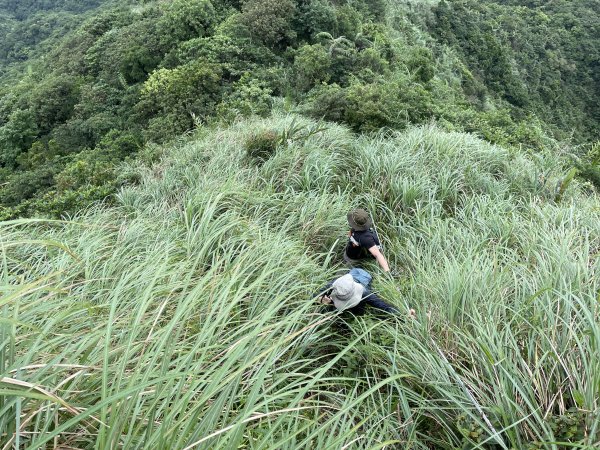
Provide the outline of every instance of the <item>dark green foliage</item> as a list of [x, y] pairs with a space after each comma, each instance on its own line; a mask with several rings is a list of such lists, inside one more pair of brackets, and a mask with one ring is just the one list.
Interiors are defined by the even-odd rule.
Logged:
[[577, 175], [581, 178], [588, 181], [598, 189], [600, 189], [600, 141], [594, 144], [584, 155], [571, 155], [572, 161], [574, 166], [577, 170]]
[[46, 189], [52, 186], [54, 181], [54, 176], [56, 169], [53, 165], [46, 164], [26, 171], [20, 172], [15, 176], [8, 177], [4, 185], [0, 191], [0, 197], [1, 203], [7, 206], [18, 206], [20, 203], [33, 197], [38, 191]]
[[109, 152], [102, 151], [85, 150], [75, 155], [70, 155], [67, 163], [65, 167], [60, 173], [56, 175], [56, 187], [59, 192], [63, 192], [69, 190], [75, 190], [84, 186], [97, 186], [109, 183], [114, 178], [113, 169], [114, 162]]
[[31, 111], [33, 112], [37, 127], [38, 132], [42, 134], [46, 134], [50, 132], [54, 126], [67, 121], [72, 115], [79, 98], [79, 88], [80, 80], [67, 76], [63, 76], [59, 78], [49, 78], [43, 83], [38, 85], [32, 93], [29, 102]]
[[244, 144], [244, 148], [247, 156], [253, 161], [260, 164], [270, 158], [275, 152], [282, 139], [279, 134], [272, 130], [262, 130], [264, 131], [259, 131], [251, 135]]
[[160, 58], [146, 46], [135, 46], [130, 48], [123, 54], [119, 67], [119, 71], [123, 76], [127, 83], [131, 84], [134, 83], [142, 82], [147, 79], [148, 75], [160, 64]]
[[2, 65], [12, 63], [24, 61], [47, 54], [54, 46], [61, 42], [65, 35], [74, 30], [81, 24], [82, 18], [91, 14], [104, 4], [108, 4], [110, 0], [74, 1], [47, 0], [43, 1], [33, 0], [18, 1], [14, 0], [0, 0], [0, 53], [0, 76], [2, 72]]
[[411, 57], [408, 62], [407, 66], [411, 72], [416, 81], [423, 83], [429, 82], [435, 76], [435, 63], [433, 55], [430, 49], [424, 47], [420, 47], [413, 50]]
[[[582, 448], [583, 443], [586, 435], [586, 421], [589, 420], [589, 412], [579, 410], [573, 407], [563, 414], [549, 415], [546, 421], [551, 429], [557, 444], [556, 448], [562, 450], [567, 450], [571, 448]], [[489, 443], [491, 441], [489, 434], [472, 418], [462, 413], [456, 420], [456, 425], [457, 431], [463, 436], [462, 449], [469, 449], [474, 448], [475, 444], [479, 444], [485, 441]], [[534, 441], [526, 443], [526, 450], [540, 450], [547, 447], [545, 442]], [[503, 428], [500, 420], [493, 420], [494, 427], [499, 430]]]
[[221, 79], [223, 71], [221, 66], [201, 59], [194, 62], [179, 66], [173, 69], [161, 69], [153, 73], [146, 83], [142, 93], [140, 107], [144, 108], [146, 114], [153, 116], [153, 121], [150, 127], [155, 136], [168, 136], [172, 135], [169, 129], [160, 129], [155, 128], [157, 121], [166, 116], [179, 121], [181, 126], [178, 131], [183, 131], [192, 127], [194, 117], [204, 118], [213, 113], [221, 97]]
[[[451, 0], [433, 4], [358, 0], [192, 0], [127, 2], [51, 0], [21, 2], [0, 0], [0, 30], [5, 36], [0, 45], [0, 201], [17, 215], [44, 210], [37, 202], [51, 194], [69, 192], [69, 201], [54, 203], [67, 206], [75, 198], [91, 199], [117, 185], [109, 180], [120, 161], [133, 157], [150, 142], [163, 143], [199, 126], [249, 115], [268, 116], [276, 97], [285, 97], [285, 107], [293, 106], [311, 116], [344, 123], [357, 132], [375, 132], [383, 128], [397, 129], [434, 120], [448, 129], [469, 131], [499, 145], [538, 150], [546, 148], [552, 137], [572, 139], [579, 143], [597, 139], [600, 112], [597, 94], [600, 90], [597, 0], [542, 2]], [[598, 170], [588, 157], [580, 155], [574, 160], [579, 176], [596, 183]]]
[[552, 2], [504, 2], [464, 0], [447, 1], [442, 0], [435, 9], [435, 20], [431, 25], [434, 35], [442, 42], [459, 51], [474, 78], [465, 80], [482, 100], [485, 91], [491, 95], [499, 95], [517, 109], [534, 110], [542, 119], [555, 126], [555, 130], [575, 130], [579, 138], [586, 138], [598, 133], [599, 103], [592, 92], [598, 92], [599, 78], [597, 66], [600, 55], [599, 35], [600, 37], [599, 3], [595, 0], [579, 2], [560, 1]]
[[[586, 422], [590, 414], [573, 407], [561, 415], [555, 415], [550, 418], [550, 423], [553, 433], [559, 442], [574, 443], [582, 443], [586, 435]], [[569, 446], [561, 446], [565, 448]]]
[[80, 13], [97, 7], [104, 2], [101, 0], [87, 0], [83, 1], [77, 0], [0, 0], [0, 10], [9, 13], [19, 20], [23, 20], [31, 15], [41, 11], [49, 11], [56, 10]]
[[331, 79], [332, 75], [331, 71], [332, 61], [330, 54], [323, 45], [319, 44], [313, 45], [306, 45], [299, 48], [295, 56], [293, 68], [296, 90], [300, 92], [307, 92], [313, 87], [322, 83], [327, 82]]
[[244, 0], [242, 8], [241, 22], [249, 29], [254, 39], [268, 46], [282, 47], [295, 39], [295, 33], [292, 28], [291, 20], [295, 12], [296, 5], [293, 0], [280, 0], [276, 1], [268, 0]]
[[7, 121], [0, 129], [0, 148], [2, 148], [0, 155], [0, 165], [8, 167], [15, 167], [17, 158], [23, 149], [27, 148], [33, 143], [38, 132], [34, 114], [29, 110], [16, 109], [7, 117]]
[[4, 27], [0, 27], [3, 37], [0, 43], [0, 61], [10, 62], [27, 60], [35, 50], [36, 46], [53, 35], [63, 35], [71, 29], [75, 27], [77, 23], [75, 17], [65, 14], [50, 13], [52, 14], [38, 14], [23, 22], [19, 22], [5, 23]]
[[157, 32], [160, 36], [161, 42], [164, 47], [171, 47], [174, 43], [188, 40], [193, 38], [205, 36], [210, 32], [216, 18], [216, 12], [210, 0], [198, 0], [194, 1], [182, 0], [175, 0], [164, 4], [164, 12], [157, 24]]
[[272, 90], [267, 83], [251, 77], [250, 73], [245, 73], [237, 82], [232, 85], [232, 91], [223, 97], [223, 99], [217, 108], [217, 113], [220, 118], [224, 120], [231, 120], [239, 116], [243, 116], [256, 115], [265, 117], [270, 113], [272, 104]]
[[359, 11], [361, 15], [371, 20], [381, 21], [385, 19], [386, 7], [386, 0], [355, 0], [347, 2]]
[[320, 32], [329, 32], [334, 34], [338, 32], [338, 21], [335, 8], [326, 0], [307, 0], [298, 2], [298, 8], [294, 23], [294, 27], [300, 40], [310, 40]]
[[310, 92], [306, 112], [314, 117], [329, 120], [347, 122], [354, 130], [363, 132], [376, 131], [385, 127], [401, 129], [405, 127], [410, 123], [420, 123], [430, 118], [433, 112], [433, 108], [431, 94], [420, 85], [406, 78], [400, 77], [392, 82], [363, 83], [357, 80], [353, 82], [346, 88], [336, 85], [321, 86]]

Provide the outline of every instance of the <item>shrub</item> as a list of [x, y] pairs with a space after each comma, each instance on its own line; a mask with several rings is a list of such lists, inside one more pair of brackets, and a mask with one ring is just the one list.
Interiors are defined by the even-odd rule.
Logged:
[[37, 126], [35, 122], [34, 114], [29, 110], [15, 109], [8, 117], [7, 123], [0, 127], [0, 147], [2, 150], [0, 153], [0, 165], [11, 167], [15, 167], [16, 159], [20, 153], [30, 147], [38, 134]]
[[345, 122], [357, 131], [364, 132], [376, 131], [385, 127], [401, 129], [410, 123], [421, 123], [433, 117], [433, 111], [431, 94], [420, 85], [412, 82], [406, 78], [399, 78], [391, 82], [381, 82], [365, 83], [355, 79], [348, 88], [343, 88], [337, 85], [325, 86], [320, 86], [311, 91], [308, 102], [304, 105], [305, 111], [313, 117]]
[[298, 6], [298, 13], [295, 22], [295, 27], [298, 33], [299, 39], [310, 39], [317, 33], [322, 31], [337, 32], [337, 19], [335, 10], [327, 0], [311, 0], [306, 2], [301, 2]]
[[154, 72], [143, 85], [141, 101], [137, 106], [141, 113], [149, 116], [148, 128], [144, 134], [149, 138], [157, 142], [163, 142], [167, 139], [192, 128], [194, 121], [191, 117], [197, 117], [203, 119], [214, 114], [217, 105], [220, 101], [223, 93], [221, 78], [223, 74], [223, 69], [221, 65], [209, 63], [205, 59], [200, 59], [172, 69], [163, 68]]
[[227, 121], [239, 116], [259, 115], [265, 118], [271, 110], [272, 103], [271, 90], [266, 83], [252, 77], [247, 72], [239, 81], [234, 84], [232, 92], [224, 98], [217, 108], [217, 116]]
[[10, 176], [4, 186], [0, 190], [0, 203], [9, 206], [16, 206], [23, 201], [32, 198], [40, 191], [42, 191], [52, 186], [55, 174], [57, 169], [54, 165], [43, 165], [32, 170], [15, 172], [12, 176]]
[[328, 82], [331, 77], [330, 69], [332, 61], [323, 45], [317, 44], [315, 45], [306, 45], [300, 48], [296, 53], [293, 66], [294, 80], [298, 93], [307, 92], [315, 86], [324, 82]]
[[412, 73], [413, 77], [417, 82], [426, 83], [430, 81], [435, 76], [435, 64], [432, 52], [428, 49], [423, 47], [418, 47], [413, 50], [411, 57], [408, 63], [408, 67]]
[[575, 167], [578, 171], [577, 175], [581, 178], [588, 181], [593, 184], [596, 188], [600, 189], [600, 140], [591, 146], [591, 148], [583, 155], [571, 155], [571, 158]]
[[255, 39], [270, 47], [281, 47], [287, 42], [291, 41], [295, 36], [290, 21], [295, 11], [295, 3], [291, 0], [246, 0], [242, 7], [242, 13], [241, 20], [243, 24], [247, 26]]
[[172, 46], [172, 42], [184, 41], [192, 38], [206, 35], [214, 24], [216, 17], [215, 9], [209, 0], [197, 0], [193, 1], [185, 0], [176, 0], [165, 3], [165, 12], [158, 24], [158, 31], [161, 37], [170, 41], [163, 44]]
[[321, 85], [314, 88], [307, 97], [307, 101], [303, 106], [304, 112], [315, 118], [323, 118], [330, 121], [343, 122], [345, 119], [345, 114], [348, 107], [348, 102], [345, 91], [342, 87], [337, 84]]
[[254, 133], [248, 138], [244, 144], [244, 148], [247, 156], [252, 160], [258, 162], [263, 162], [270, 158], [275, 152], [281, 140], [281, 138], [279, 134], [272, 130], [262, 130]]

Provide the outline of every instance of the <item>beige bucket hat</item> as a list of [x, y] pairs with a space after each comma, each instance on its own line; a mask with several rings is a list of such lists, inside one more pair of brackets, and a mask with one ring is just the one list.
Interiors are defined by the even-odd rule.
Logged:
[[364, 287], [360, 284], [355, 282], [351, 274], [347, 274], [335, 280], [332, 286], [332, 292], [330, 296], [336, 308], [340, 311], [351, 308], [359, 304], [363, 297]]

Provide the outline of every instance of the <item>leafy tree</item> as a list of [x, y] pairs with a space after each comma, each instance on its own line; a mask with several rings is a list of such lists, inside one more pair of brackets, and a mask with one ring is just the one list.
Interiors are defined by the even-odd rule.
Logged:
[[316, 85], [329, 81], [331, 77], [331, 68], [332, 62], [331, 53], [321, 44], [306, 45], [298, 49], [295, 56], [293, 68], [296, 88], [298, 92], [307, 92]]
[[8, 118], [8, 122], [0, 128], [0, 149], [3, 149], [0, 153], [0, 166], [15, 168], [19, 154], [26, 149], [33, 143], [37, 136], [38, 132], [35, 116], [30, 110], [25, 110], [17, 109], [10, 114]]
[[[204, 117], [213, 113], [222, 93], [220, 82], [222, 75], [222, 66], [203, 60], [198, 60], [172, 69], [160, 69], [154, 72], [145, 83], [142, 92], [142, 102], [139, 107], [145, 107], [147, 112], [153, 115], [160, 114], [168, 116], [168, 123], [178, 122], [177, 130], [188, 129], [193, 126], [193, 116]], [[171, 130], [162, 130], [162, 140], [166, 137], [174, 135]], [[156, 118], [153, 121], [156, 133], [156, 124], [162, 123], [162, 119]]]
[[19, 21], [25, 20], [31, 16], [40, 12], [57, 11], [67, 11], [71, 13], [83, 13], [87, 11], [92, 10], [107, 2], [107, 0], [88, 0], [84, 1], [72, 0], [0, 0], [0, 11], [9, 14]]
[[295, 33], [292, 27], [292, 19], [296, 9], [296, 3], [292, 0], [281, 0], [277, 1], [267, 0], [244, 0], [242, 7], [242, 11], [241, 22], [248, 27], [254, 39], [270, 47], [282, 47], [295, 39]]
[[224, 97], [222, 102], [217, 107], [217, 116], [225, 120], [231, 120], [239, 116], [247, 116], [252, 115], [267, 116], [271, 110], [272, 100], [272, 90], [265, 81], [261, 81], [255, 78], [249, 73], [245, 73], [232, 87], [232, 91]]
[[323, 0], [307, 0], [298, 2], [297, 11], [294, 21], [294, 28], [296, 31], [299, 39], [308, 41], [320, 32], [338, 33], [338, 20], [336, 15], [336, 11], [329, 1]]
[[25, 171], [15, 172], [8, 178], [6, 183], [0, 189], [0, 203], [12, 207], [17, 206], [23, 202], [34, 197], [40, 192], [50, 188], [54, 183], [54, 177], [56, 170], [56, 166], [47, 164]]
[[407, 64], [408, 69], [410, 70], [414, 79], [422, 83], [426, 83], [433, 79], [435, 72], [435, 64], [433, 54], [428, 48], [420, 47], [413, 50], [412, 54]]
[[36, 87], [31, 94], [30, 103], [31, 110], [34, 114], [35, 120], [40, 134], [48, 134], [56, 124], [64, 122], [69, 119], [72, 115], [79, 96], [79, 88], [81, 81], [75, 77], [63, 76], [59, 78], [50, 77], [41, 84]]
[[164, 8], [164, 12], [157, 24], [157, 31], [161, 39], [163, 46], [168, 48], [177, 42], [185, 41], [192, 38], [199, 37], [207, 35], [215, 23], [216, 16], [216, 12], [210, 0], [175, 0], [165, 4]]

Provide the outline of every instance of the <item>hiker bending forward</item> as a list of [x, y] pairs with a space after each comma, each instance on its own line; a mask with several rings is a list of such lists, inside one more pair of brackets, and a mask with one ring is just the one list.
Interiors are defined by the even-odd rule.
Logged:
[[[361, 269], [352, 269], [351, 272], [336, 279], [328, 283], [321, 291], [320, 297], [323, 304], [333, 304], [338, 311], [349, 311], [357, 315], [363, 314], [366, 305], [394, 314], [398, 313], [398, 310], [384, 301], [377, 295], [371, 291], [370, 283], [371, 279], [370, 275]], [[364, 285], [356, 281], [352, 274], [354, 271], [357, 278], [363, 280]], [[360, 277], [365, 276], [365, 278]]]
[[373, 258], [377, 260], [383, 271], [389, 273], [390, 269], [387, 261], [381, 251], [381, 245], [378, 237], [375, 231], [371, 229], [372, 221], [367, 211], [363, 209], [356, 209], [348, 213], [347, 219], [351, 229], [349, 233], [349, 239], [344, 254], [344, 259], [348, 264], [353, 265], [359, 263], [361, 259]]

